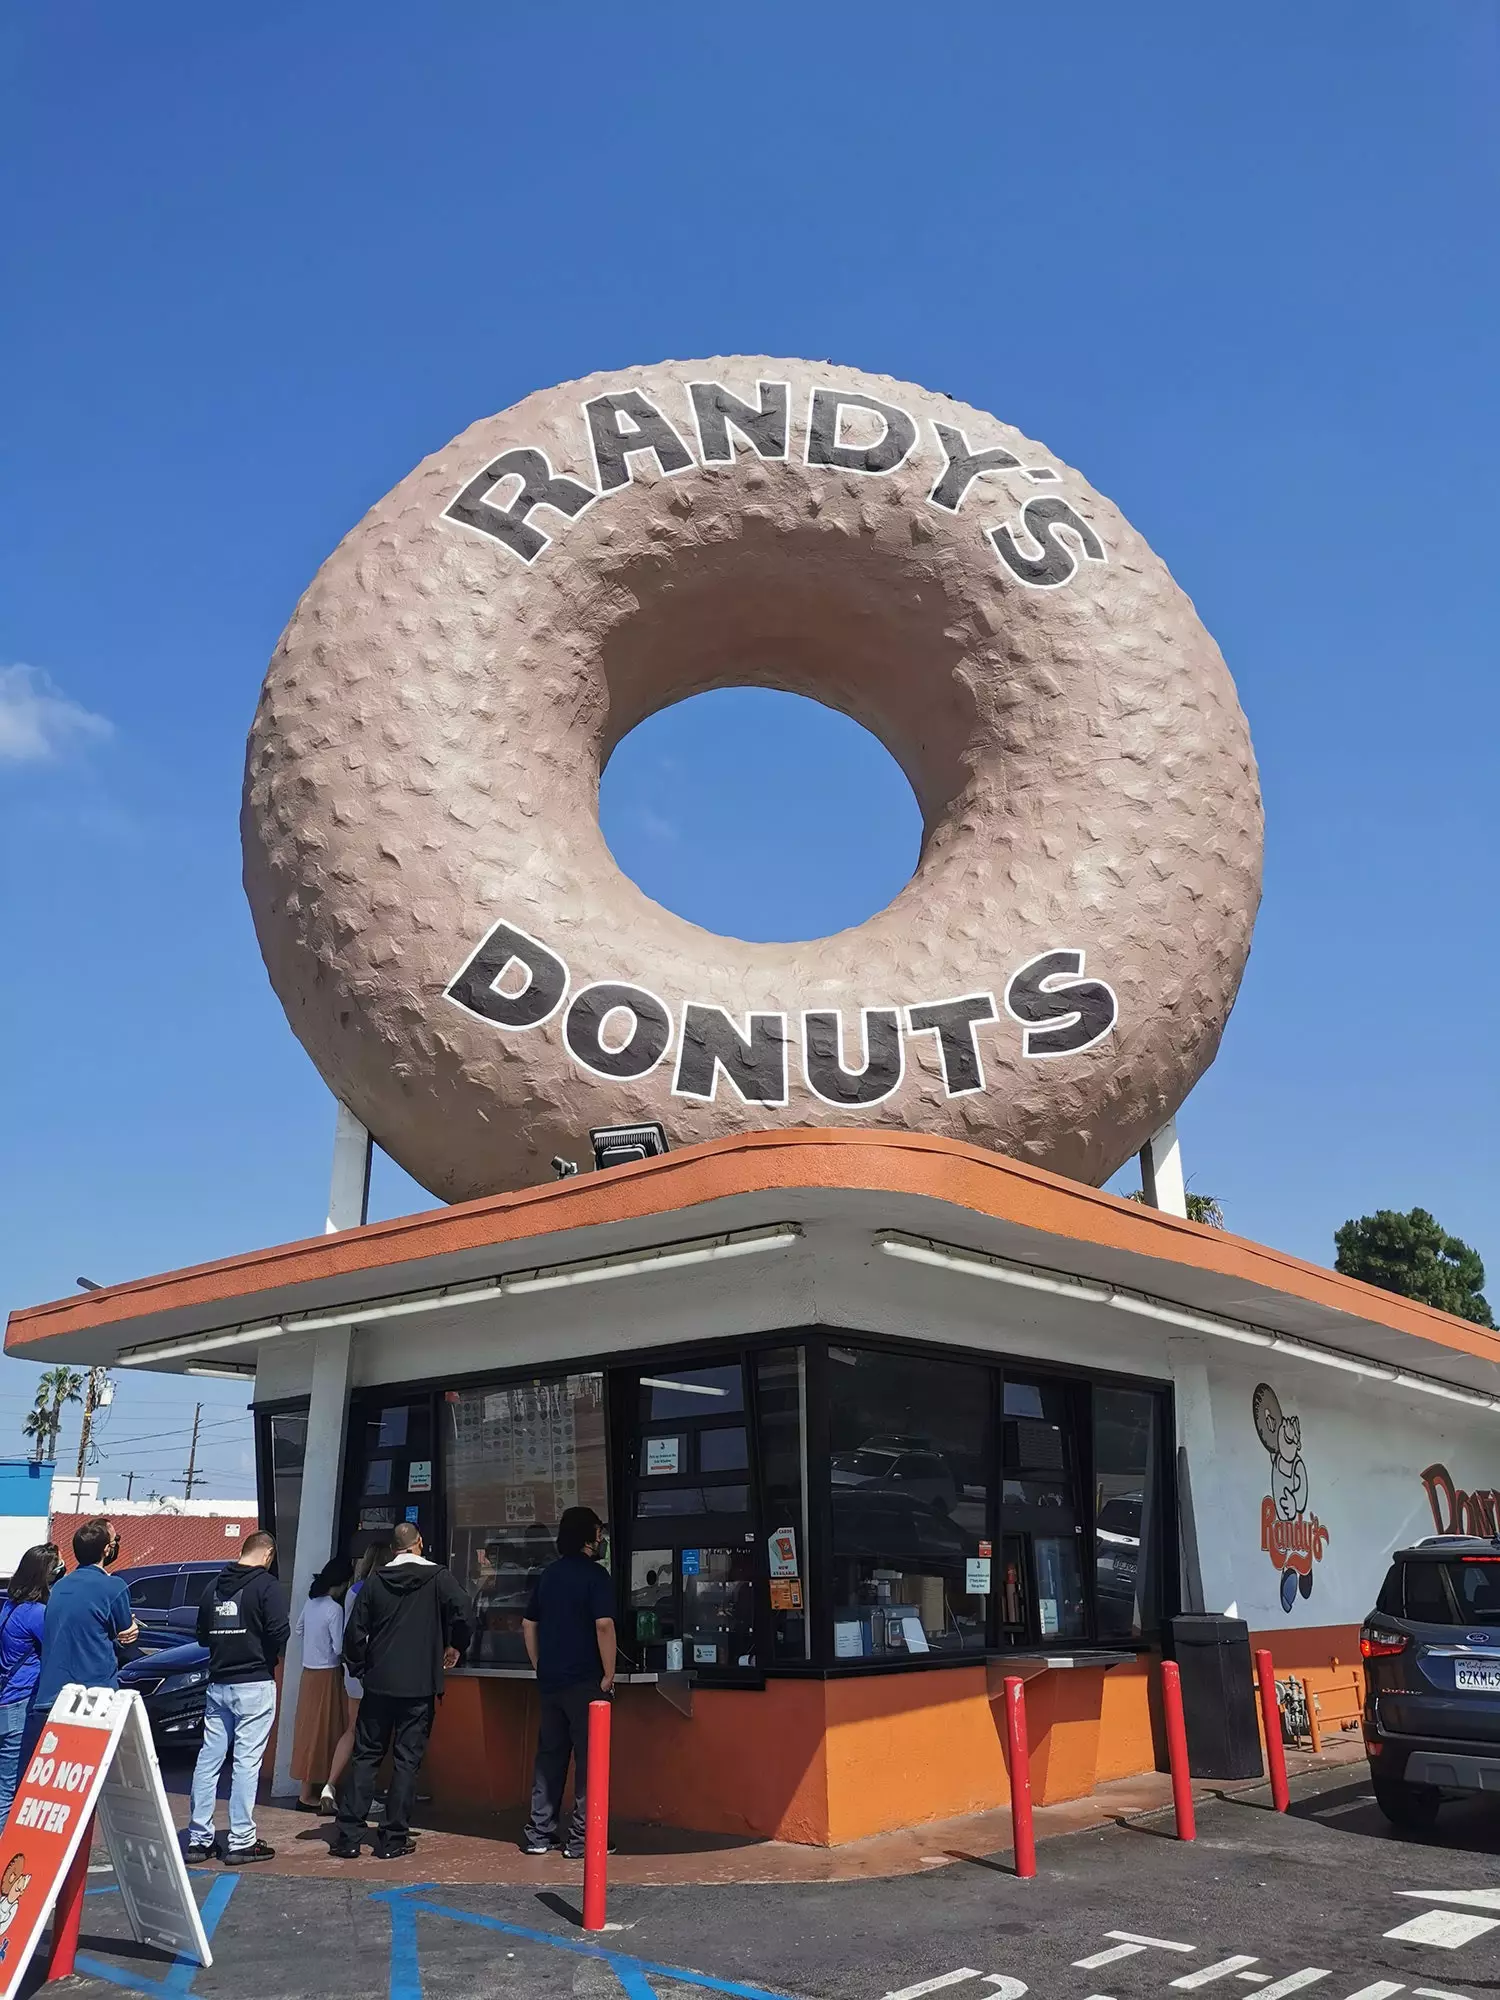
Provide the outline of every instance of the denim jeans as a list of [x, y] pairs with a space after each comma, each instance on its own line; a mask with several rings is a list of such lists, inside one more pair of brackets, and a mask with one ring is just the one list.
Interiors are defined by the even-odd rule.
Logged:
[[21, 1751], [27, 1716], [27, 1701], [23, 1700], [0, 1706], [0, 1827], [6, 1820], [19, 1783]]
[[210, 1845], [214, 1839], [214, 1813], [219, 1774], [232, 1745], [233, 1762], [229, 1800], [229, 1848], [244, 1849], [254, 1845], [257, 1839], [254, 1811], [261, 1765], [275, 1714], [277, 1689], [272, 1681], [211, 1684], [207, 1687], [203, 1739], [192, 1780], [189, 1842], [196, 1845]]

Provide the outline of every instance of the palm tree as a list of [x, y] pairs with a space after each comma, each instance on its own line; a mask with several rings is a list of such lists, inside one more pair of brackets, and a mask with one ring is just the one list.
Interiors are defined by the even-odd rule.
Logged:
[[51, 1435], [50, 1415], [45, 1405], [39, 1402], [26, 1418], [23, 1424], [23, 1434], [33, 1443], [30, 1455], [34, 1462], [42, 1462], [46, 1457]]
[[81, 1402], [85, 1378], [81, 1372], [62, 1366], [56, 1366], [44, 1372], [38, 1384], [37, 1407], [47, 1406], [50, 1437], [50, 1453], [55, 1459], [62, 1420], [62, 1411], [65, 1404]]

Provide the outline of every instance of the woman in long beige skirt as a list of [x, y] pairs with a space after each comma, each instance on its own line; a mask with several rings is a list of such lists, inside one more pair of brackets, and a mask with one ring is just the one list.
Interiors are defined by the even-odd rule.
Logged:
[[297, 1629], [302, 1645], [302, 1670], [297, 1696], [290, 1772], [301, 1782], [297, 1809], [315, 1814], [321, 1810], [321, 1794], [333, 1775], [335, 1755], [346, 1729], [347, 1717], [341, 1654], [344, 1620], [344, 1600], [353, 1572], [348, 1558], [334, 1558], [314, 1579], [308, 1598], [299, 1615]]

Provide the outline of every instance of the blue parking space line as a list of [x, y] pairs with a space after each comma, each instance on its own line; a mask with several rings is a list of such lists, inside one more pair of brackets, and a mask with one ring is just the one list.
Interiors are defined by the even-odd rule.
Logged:
[[416, 1947], [416, 1914], [421, 1911], [605, 1963], [613, 1970], [629, 2000], [657, 2000], [650, 1978], [662, 1978], [740, 2000], [792, 2000], [788, 1995], [678, 1967], [646, 1961], [585, 1940], [545, 1932], [471, 1911], [435, 1903], [409, 1889], [371, 1891], [371, 1900], [388, 1903], [392, 1926], [392, 1956], [389, 2000], [423, 2000], [423, 1989]]
[[[78, 1970], [120, 1988], [165, 2000], [192, 2000], [193, 1982], [201, 1968], [196, 1960], [185, 1954], [177, 1954], [165, 1975], [159, 1979], [125, 1971], [93, 1955], [78, 1952], [74, 1960]], [[222, 1916], [239, 1883], [238, 1875], [223, 1875], [215, 1879], [200, 1908], [205, 1934], [211, 1940]]]

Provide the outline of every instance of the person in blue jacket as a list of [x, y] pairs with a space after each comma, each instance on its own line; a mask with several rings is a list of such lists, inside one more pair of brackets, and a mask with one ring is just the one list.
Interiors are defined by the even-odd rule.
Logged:
[[19, 1782], [21, 1750], [30, 1698], [40, 1673], [46, 1604], [53, 1585], [64, 1569], [55, 1545], [48, 1543], [29, 1547], [20, 1559], [0, 1607], [0, 1826], [7, 1818]]

